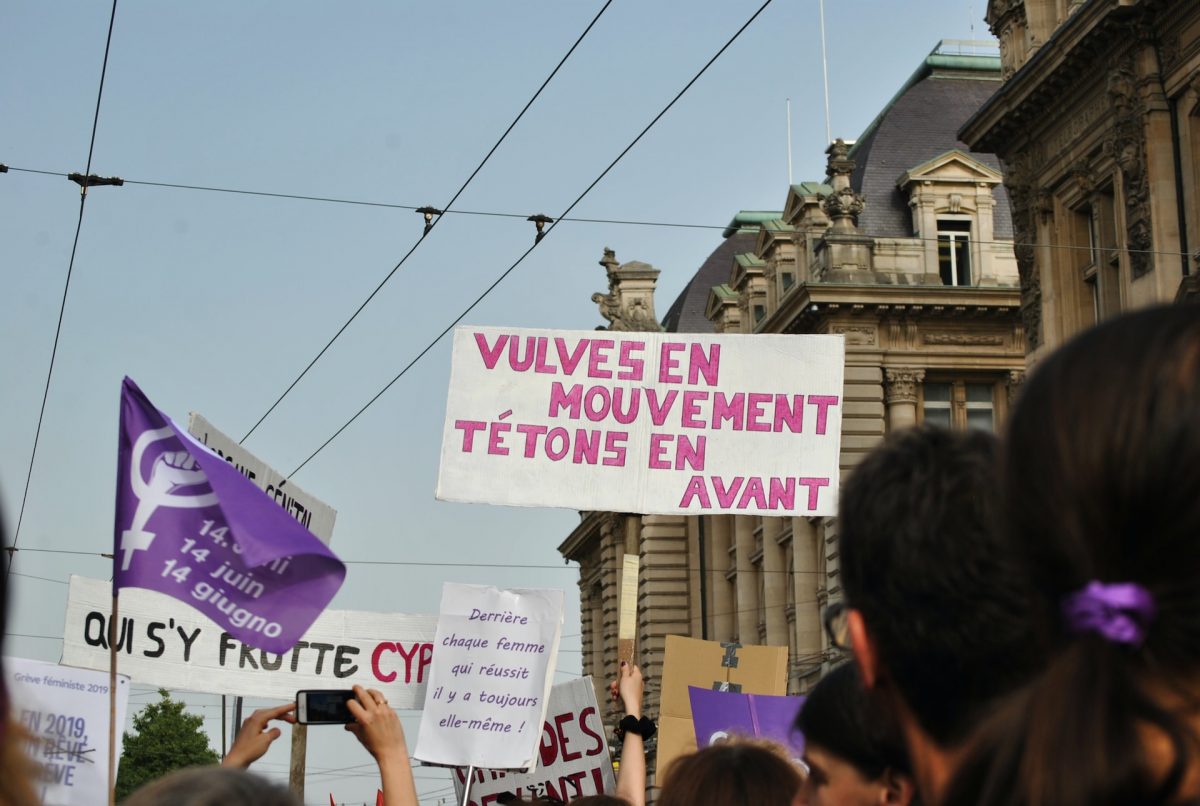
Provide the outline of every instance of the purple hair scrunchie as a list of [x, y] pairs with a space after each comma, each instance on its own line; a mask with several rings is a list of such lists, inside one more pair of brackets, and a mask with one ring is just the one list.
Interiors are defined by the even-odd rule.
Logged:
[[1157, 611], [1153, 598], [1145, 588], [1135, 583], [1104, 583], [1094, 579], [1082, 589], [1065, 597], [1062, 604], [1062, 611], [1068, 630], [1074, 634], [1095, 633], [1112, 642], [1140, 646], [1145, 637], [1145, 632]]

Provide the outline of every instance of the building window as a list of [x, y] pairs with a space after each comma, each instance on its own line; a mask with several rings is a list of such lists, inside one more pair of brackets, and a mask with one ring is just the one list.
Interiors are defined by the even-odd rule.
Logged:
[[944, 286], [970, 286], [972, 283], [970, 267], [970, 237], [971, 221], [939, 219], [937, 237], [939, 272]]
[[753, 313], [753, 319], [756, 325], [762, 322], [766, 315], [766, 310], [765, 306], [759, 304], [755, 304], [752, 309]]
[[1117, 249], [1114, 203], [1111, 187], [1094, 194], [1091, 202], [1074, 210], [1075, 228], [1074, 236], [1077, 266], [1086, 291], [1088, 306], [1097, 322], [1120, 311], [1120, 284], [1119, 253]]
[[949, 381], [945, 382], [926, 382], [923, 386], [923, 420], [927, 423], [955, 429], [974, 429], [990, 431], [995, 430], [995, 406], [996, 384], [987, 382]]
[[782, 290], [785, 292], [789, 290], [795, 283], [794, 274], [790, 272], [781, 272], [781, 280]]

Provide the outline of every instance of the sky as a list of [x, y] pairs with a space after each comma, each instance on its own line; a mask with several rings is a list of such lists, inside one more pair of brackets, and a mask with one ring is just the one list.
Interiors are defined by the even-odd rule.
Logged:
[[[316, 3], [303, 1], [174, 3], [121, 0], [116, 11], [91, 172], [136, 180], [407, 205], [444, 207], [597, 12], [601, 0]], [[111, 545], [119, 385], [126, 374], [178, 422], [194, 410], [237, 439], [254, 424], [419, 238], [421, 217], [408, 210], [126, 184], [92, 189], [88, 196], [18, 542], [5, 645], [8, 655], [58, 661], [69, 575], [108, 578]], [[528, 248], [535, 234], [527, 214], [560, 215], [757, 9], [762, 0], [615, 0], [455, 204], [458, 210], [517, 214], [519, 218], [448, 214], [244, 446], [286, 474], [297, 467], [396, 375]], [[604, 324], [590, 295], [606, 289], [602, 249], [660, 268], [656, 309], [661, 318], [739, 209], [782, 210], [788, 184], [787, 99], [791, 101], [794, 181], [823, 179], [826, 142], [818, 0], [776, 0], [574, 210], [573, 217], [706, 226], [683, 227], [563, 222], [463, 320], [466, 324], [586, 330]], [[443, 340], [295, 476], [295, 481], [339, 511], [332, 544], [351, 570], [332, 608], [388, 612], [435, 613], [443, 581], [563, 589], [568, 600], [556, 678], [580, 673], [577, 573], [555, 550], [579, 520], [577, 512], [437, 502], [435, 487], [450, 361], [449, 339]], [[85, 170], [111, 3], [10, 1], [0, 14], [0, 164], [57, 174], [0, 173], [0, 503], [11, 539], [21, 506], [79, 212], [79, 189], [62, 175]], [[856, 138], [940, 39], [986, 38], [983, 0], [844, 0], [825, 8], [832, 135]], [[360, 802], [374, 795], [369, 757], [344, 733], [310, 730], [308, 802]], [[183, 695], [205, 722], [220, 748], [220, 703], [213, 695]], [[444, 771], [418, 770], [423, 799], [451, 801]], [[286, 777], [286, 739], [257, 768], [274, 777]], [[155, 695], [136, 685], [130, 712]], [[419, 714], [403, 714], [412, 748]]]

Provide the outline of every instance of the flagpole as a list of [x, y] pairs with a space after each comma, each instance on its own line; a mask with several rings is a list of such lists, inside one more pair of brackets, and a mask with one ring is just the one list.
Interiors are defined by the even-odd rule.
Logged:
[[473, 781], [473, 776], [475, 768], [474, 765], [469, 765], [467, 778], [464, 787], [464, 793], [461, 806], [468, 806], [470, 789]]
[[109, 686], [109, 745], [108, 768], [108, 800], [109, 806], [115, 806], [116, 737], [116, 719], [117, 709], [116, 704], [117, 672], [118, 608], [118, 590], [114, 583], [109, 634], [110, 665]]

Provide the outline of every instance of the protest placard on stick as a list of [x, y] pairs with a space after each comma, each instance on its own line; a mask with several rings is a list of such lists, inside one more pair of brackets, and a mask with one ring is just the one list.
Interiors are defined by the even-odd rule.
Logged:
[[845, 343], [842, 336], [628, 333], [460, 327], [456, 329], [437, 492], [438, 499], [650, 514], [741, 514], [807, 516], [835, 514], [838, 486]]
[[505, 590], [487, 586], [444, 583], [435, 641], [435, 652], [414, 757], [427, 763], [468, 767], [529, 771], [535, 766], [563, 619], [563, 593], [558, 590]]
[[632, 663], [634, 654], [637, 622], [637, 610], [639, 558], [636, 554], [625, 554], [623, 559], [619, 606], [618, 631], [618, 660]]
[[[21, 725], [28, 737], [29, 756], [40, 768], [34, 788], [45, 806], [101, 803], [107, 788], [107, 762], [110, 756], [109, 678], [106, 664], [104, 672], [67, 668], [56, 664], [6, 656], [4, 660], [4, 676], [9, 698], [10, 718]], [[115, 723], [124, 725], [129, 693], [129, 678], [119, 675], [115, 695]]]
[[[528, 773], [483, 769], [474, 769], [468, 801], [473, 806], [490, 806], [505, 791], [519, 798], [551, 797], [566, 802], [589, 795], [610, 794], [615, 790], [615, 779], [604, 727], [596, 699], [592, 678], [584, 677], [553, 686], [543, 724], [536, 769]], [[469, 775], [468, 769], [459, 767], [453, 772], [457, 803], [462, 801]]]

